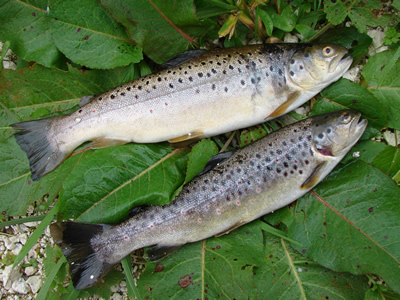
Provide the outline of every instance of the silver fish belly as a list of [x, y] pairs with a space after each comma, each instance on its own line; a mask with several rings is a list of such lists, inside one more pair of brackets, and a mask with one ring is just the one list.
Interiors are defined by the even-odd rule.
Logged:
[[[132, 251], [146, 246], [157, 245], [148, 251], [149, 260], [158, 260], [184, 244], [201, 240], [214, 235], [226, 233], [263, 215], [287, 205], [303, 195], [324, 178], [337, 164], [357, 141], [365, 130], [367, 124], [366, 120], [360, 121], [360, 113], [352, 111], [342, 111], [309, 118], [281, 129], [249, 146], [231, 153], [223, 153], [213, 158], [210, 163], [216, 166], [208, 171], [199, 175], [186, 185], [173, 202], [164, 206], [153, 206], [138, 214], [125, 222], [115, 226], [84, 224], [69, 222], [51, 225], [51, 232], [55, 240], [62, 248], [70, 264], [73, 281], [76, 288], [80, 289], [92, 285], [111, 267]], [[86, 241], [82, 241], [81, 235], [85, 232]]]
[[[93, 141], [91, 148], [97, 148], [131, 142], [142, 143], [153, 143], [167, 140], [173, 143], [191, 141], [254, 125], [279, 116], [301, 105], [331, 83], [339, 79], [349, 67], [352, 61], [351, 57], [343, 58], [347, 50], [339, 45], [279, 44], [267, 44], [208, 51], [197, 51], [196, 55], [182, 54], [182, 58], [171, 63], [174, 67], [136, 80], [95, 97], [91, 102], [69, 115], [14, 124], [11, 126], [20, 131], [14, 134], [20, 146], [28, 155], [33, 180], [37, 180], [55, 168], [67, 158], [77, 146], [87, 141]], [[185, 56], [189, 55], [193, 59], [186, 61]]]

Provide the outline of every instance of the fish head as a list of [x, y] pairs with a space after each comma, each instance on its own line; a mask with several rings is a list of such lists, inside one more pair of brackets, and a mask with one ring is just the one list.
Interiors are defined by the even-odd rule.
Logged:
[[312, 122], [312, 126], [313, 146], [314, 150], [324, 156], [336, 157], [340, 159], [349, 151], [362, 135], [367, 125], [367, 120], [365, 119], [361, 120], [361, 113], [354, 110], [344, 110], [340, 111], [324, 114], [313, 117]]
[[294, 54], [288, 63], [288, 77], [297, 85], [304, 89], [311, 91], [320, 91], [331, 83], [339, 79], [349, 68], [353, 60], [351, 56], [344, 57], [349, 51], [343, 46], [332, 44], [317, 44], [302, 48], [296, 52]]

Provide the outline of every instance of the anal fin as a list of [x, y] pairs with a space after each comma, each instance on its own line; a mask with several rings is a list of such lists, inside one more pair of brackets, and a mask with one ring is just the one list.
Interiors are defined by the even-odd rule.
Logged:
[[215, 235], [215, 237], [219, 237], [223, 235], [227, 234], [238, 228], [247, 223], [248, 222], [243, 221], [239, 221], [239, 222], [235, 224], [231, 227], [230, 228], [219, 233]]
[[93, 149], [105, 148], [106, 147], [123, 145], [129, 142], [127, 142], [127, 141], [115, 139], [105, 138], [96, 138], [98, 139], [94, 139], [90, 144], [89, 147]]
[[160, 246], [158, 245], [154, 247], [147, 250], [147, 256], [150, 261], [153, 262], [157, 261], [169, 255], [181, 247], [182, 245], [161, 246]]
[[170, 145], [176, 148], [179, 148], [187, 146], [199, 140], [204, 136], [204, 132], [200, 130], [196, 130], [198, 131], [191, 132], [185, 135], [183, 135], [169, 140], [167, 141], [173, 145]]
[[297, 91], [290, 94], [285, 102], [278, 107], [274, 112], [264, 119], [266, 120], [268, 119], [277, 117], [285, 113], [293, 102], [299, 97], [300, 93], [301, 92]]
[[306, 190], [310, 189], [315, 186], [318, 182], [320, 178], [325, 166], [328, 163], [326, 162], [322, 162], [316, 166], [312, 173], [305, 181], [300, 187], [302, 190]]

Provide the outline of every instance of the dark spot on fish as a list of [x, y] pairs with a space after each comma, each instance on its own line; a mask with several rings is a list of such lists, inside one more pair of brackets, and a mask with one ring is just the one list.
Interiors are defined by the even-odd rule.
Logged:
[[228, 92], [228, 88], [226, 87], [224, 88], [225, 92]]
[[268, 163], [270, 163], [272, 161], [270, 157], [266, 157], [265, 161]]
[[82, 109], [81, 109], [77, 112], [82, 113]]
[[371, 213], [372, 213], [374, 209], [375, 208], [371, 207], [367, 210]]
[[293, 58], [291, 61], [290, 59], [290, 64], [294, 64], [295, 62], [295, 60]]
[[137, 99], [140, 97], [136, 94], [135, 97]]
[[309, 56], [309, 54], [307, 53], [303, 55], [305, 56], [303, 57], [308, 58]]
[[299, 174], [303, 174], [303, 171], [301, 170], [299, 170]]
[[149, 83], [149, 81], [146, 81], [146, 85], [150, 84]]
[[198, 73], [198, 75], [200, 78], [203, 77], [203, 73], [199, 72], [201, 73]]
[[206, 186], [202, 186], [202, 190], [205, 191], [207, 190], [207, 187]]
[[216, 179], [215, 178], [213, 182], [215, 183], [213, 184], [218, 184], [220, 182]]
[[301, 64], [299, 67], [300, 70], [303, 70], [304, 68]]
[[310, 135], [308, 135], [307, 138], [308, 141], [311, 141], [312, 140], [312, 136]]
[[261, 157], [261, 155], [257, 153], [256, 156], [256, 158], [260, 159]]
[[124, 96], [127, 95], [123, 92], [119, 94], [122, 96]]
[[199, 88], [198, 90], [197, 88], [195, 92], [197, 93], [195, 94], [197, 94], [201, 93], [200, 92]]
[[211, 74], [209, 73], [207, 73], [207, 77], [211, 77]]
[[194, 283], [193, 282], [191, 279], [191, 276], [190, 275], [186, 275], [183, 277], [181, 277], [179, 281], [178, 282], [178, 283], [181, 288], [185, 288]]
[[178, 80], [179, 83], [183, 83], [183, 81], [180, 77]]
[[241, 80], [241, 84], [244, 85], [245, 85], [245, 81], [243, 80]]
[[188, 79], [190, 79], [188, 80], [192, 82], [193, 81], [193, 77], [190, 76]]
[[297, 168], [297, 165], [294, 165], [293, 168], [295, 170], [297, 170], [298, 166]]
[[273, 66], [270, 66], [270, 71], [272, 72], [274, 70]]
[[192, 69], [192, 66], [190, 65], [187, 67], [190, 69]]
[[156, 264], [155, 269], [154, 271], [157, 272], [162, 272], [164, 270], [164, 266], [160, 264]]
[[283, 175], [285, 176], [283, 177], [287, 177], [288, 175], [289, 174], [285, 171]]
[[215, 90], [216, 89], [216, 85], [214, 84], [212, 84], [212, 90]]
[[227, 180], [230, 180], [231, 179], [231, 175], [227, 174], [226, 177]]
[[211, 72], [215, 74], [218, 72], [214, 69], [212, 69]]
[[241, 73], [242, 72], [241, 68], [238, 68], [238, 72]]
[[290, 76], [294, 76], [294, 72], [292, 71], [289, 72]]
[[226, 199], [228, 201], [230, 201], [231, 200], [229, 196], [227, 196]]
[[169, 86], [170, 88], [174, 88], [173, 84], [170, 83]]
[[141, 90], [142, 90], [142, 86], [138, 86], [138, 89]]
[[318, 138], [322, 139], [324, 136], [323, 132], [322, 134], [321, 132], [319, 135], [318, 133]]
[[201, 62], [201, 63], [203, 66], [207, 64], [205, 62]]
[[227, 74], [226, 69], [225, 71], [224, 69], [222, 73], [225, 75]]
[[287, 160], [291, 160], [293, 158], [289, 155], [291, 154], [286, 154], [285, 156]]
[[219, 62], [217, 62], [217, 65], [219, 66], [223, 65]]
[[276, 168], [276, 172], [279, 173], [281, 173], [281, 169], [280, 168]]
[[283, 75], [283, 71], [280, 69], [279, 68], [278, 72], [281, 77]]
[[282, 154], [282, 150], [277, 150], [277, 154], [280, 155]]
[[115, 95], [111, 94], [110, 97], [112, 99], [116, 98], [115, 97]]
[[171, 72], [171, 70], [167, 70], [169, 71], [166, 73], [170, 74]]
[[249, 163], [252, 167], [253, 165], [254, 167], [255, 163], [254, 161], [250, 161]]
[[269, 77], [269, 75], [267, 71], [266, 73], [266, 77]]
[[241, 173], [242, 169], [241, 171], [241, 168], [237, 168], [236, 171], [239, 173]]
[[327, 131], [328, 134], [332, 132], [331, 128], [328, 128]]
[[252, 56], [252, 53], [250, 52], [247, 53], [249, 54], [247, 55]]
[[284, 141], [282, 142], [283, 146], [287, 146], [287, 145], [286, 141]]
[[309, 160], [306, 160], [304, 161], [307, 166], [309, 164]]
[[229, 65], [229, 69], [233, 70], [235, 68], [231, 65]]
[[253, 78], [251, 78], [251, 83], [254, 84], [256, 83], [256, 80]]
[[127, 87], [127, 91], [131, 91], [131, 87]]
[[284, 167], [288, 168], [287, 167], [289, 166], [287, 162], [285, 162], [283, 163]]
[[274, 153], [275, 155], [274, 151], [270, 151], [270, 153], [273, 157]]
[[154, 90], [158, 88], [154, 85], [152, 88], [153, 88]]

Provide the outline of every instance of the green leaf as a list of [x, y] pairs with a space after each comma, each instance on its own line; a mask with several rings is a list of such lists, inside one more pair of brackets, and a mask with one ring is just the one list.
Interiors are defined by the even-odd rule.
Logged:
[[268, 133], [261, 127], [253, 127], [253, 128], [242, 130], [240, 136], [240, 146], [243, 147], [250, 144], [255, 141], [265, 136]]
[[272, 35], [273, 27], [273, 23], [272, 19], [268, 13], [260, 8], [261, 7], [257, 7], [256, 14], [262, 21], [265, 27], [268, 36], [271, 36]]
[[392, 128], [400, 129], [400, 62], [398, 59], [400, 56], [400, 49], [381, 52], [370, 58], [363, 70], [362, 73], [367, 83], [367, 87], [384, 106], [388, 116], [388, 120], [386, 125]]
[[95, 0], [72, 0], [68, 1], [58, 1], [51, 6], [49, 15], [51, 27], [52, 36], [58, 49], [74, 62], [91, 68], [106, 69], [112, 68], [138, 62], [143, 58], [141, 49], [133, 44], [129, 39], [123, 27], [111, 18], [105, 9]]
[[46, 11], [48, 6], [48, 1], [41, 0], [25, 1], [6, 0], [1, 2], [0, 11], [0, 41], [11, 41], [11, 49], [19, 56], [25, 60], [30, 61], [35, 61], [47, 67], [62, 66], [65, 62], [65, 58], [54, 45], [49, 27], [49, 22]]
[[163, 63], [174, 56], [188, 49], [204, 36], [207, 28], [211, 29], [215, 24], [210, 21], [199, 21], [196, 16], [194, 3], [190, 0], [173, 0], [166, 2], [162, 0], [138, 0], [133, 2], [104, 0], [100, 0], [101, 4], [110, 12], [114, 19], [125, 26], [130, 37], [134, 41], [143, 48], [144, 53], [157, 63]]
[[375, 96], [367, 89], [362, 86], [345, 79], [342, 79], [325, 89], [321, 93], [322, 101], [326, 101], [333, 102], [339, 105], [343, 108], [355, 109], [363, 113], [364, 116], [368, 118], [368, 120], [378, 126], [382, 127], [386, 124], [387, 118], [387, 114], [385, 108]]
[[364, 274], [369, 273], [378, 274], [396, 292], [400, 292], [400, 282], [396, 279], [400, 278], [400, 250], [399, 245], [400, 230], [398, 223], [400, 216], [400, 207], [397, 202], [400, 197], [400, 191], [393, 181], [379, 170], [361, 161], [359, 161], [336, 168], [325, 180], [314, 189], [314, 193], [308, 193], [297, 202], [296, 206], [291, 209], [289, 213], [291, 217], [283, 220], [288, 227], [289, 237], [302, 243], [303, 247], [294, 246], [297, 250], [321, 265], [338, 272], [349, 272], [353, 274]]
[[296, 299], [362, 299], [359, 295], [363, 295], [368, 288], [367, 281], [365, 277], [342, 273], [337, 273], [321, 266], [297, 251], [285, 240], [266, 234], [265, 237], [265, 247], [263, 264], [254, 268], [254, 282], [258, 291], [258, 295], [260, 299], [287, 299], [291, 298]]
[[368, 25], [370, 27], [375, 27], [379, 26], [384, 27], [388, 26], [392, 18], [388, 15], [384, 15], [379, 17], [378, 18], [374, 16], [371, 9], [364, 7], [358, 7], [351, 9], [349, 13], [349, 17], [351, 20], [353, 25], [362, 33], [366, 33], [368, 29]]
[[254, 266], [260, 265], [263, 260], [263, 239], [260, 227], [260, 221], [256, 221], [229, 234], [218, 238], [212, 238], [196, 243], [185, 245], [176, 252], [158, 263], [148, 263], [145, 271], [141, 276], [138, 282], [142, 298], [149, 297], [153, 299], [190, 299], [205, 298], [214, 299], [221, 297], [243, 299], [256, 299], [256, 292], [252, 280]]
[[131, 299], [135, 299], [139, 300], [141, 299], [132, 275], [131, 265], [131, 261], [130, 256], [126, 256], [121, 262], [125, 273], [126, 282], [127, 282], [128, 295]]
[[144, 204], [162, 205], [170, 202], [172, 193], [183, 183], [184, 175], [182, 171], [186, 165], [188, 150], [184, 149], [175, 150], [163, 144], [128, 144], [122, 146], [105, 148], [92, 151], [86, 151], [79, 163], [68, 178], [63, 182], [63, 190], [60, 196], [60, 210], [59, 217], [63, 219], [73, 218], [81, 222], [98, 222], [115, 223], [120, 222], [127, 217], [130, 209], [134, 206]]
[[338, 25], [344, 21], [347, 15], [347, 11], [346, 6], [341, 0], [336, 1], [328, 0], [323, 3], [325, 3], [324, 8], [324, 12], [328, 15], [326, 16], [328, 20], [328, 21], [334, 25]]
[[190, 181], [198, 174], [203, 170], [209, 159], [218, 153], [218, 148], [213, 141], [207, 139], [203, 139], [203, 140], [196, 144], [192, 149], [191, 153], [189, 154], [189, 158], [186, 175], [185, 182], [186, 183]]
[[273, 24], [276, 28], [280, 29], [285, 32], [291, 32], [294, 28], [296, 24], [296, 16], [293, 11], [293, 10], [290, 6], [286, 6], [283, 10], [281, 14], [274, 13], [270, 16], [273, 22]]

